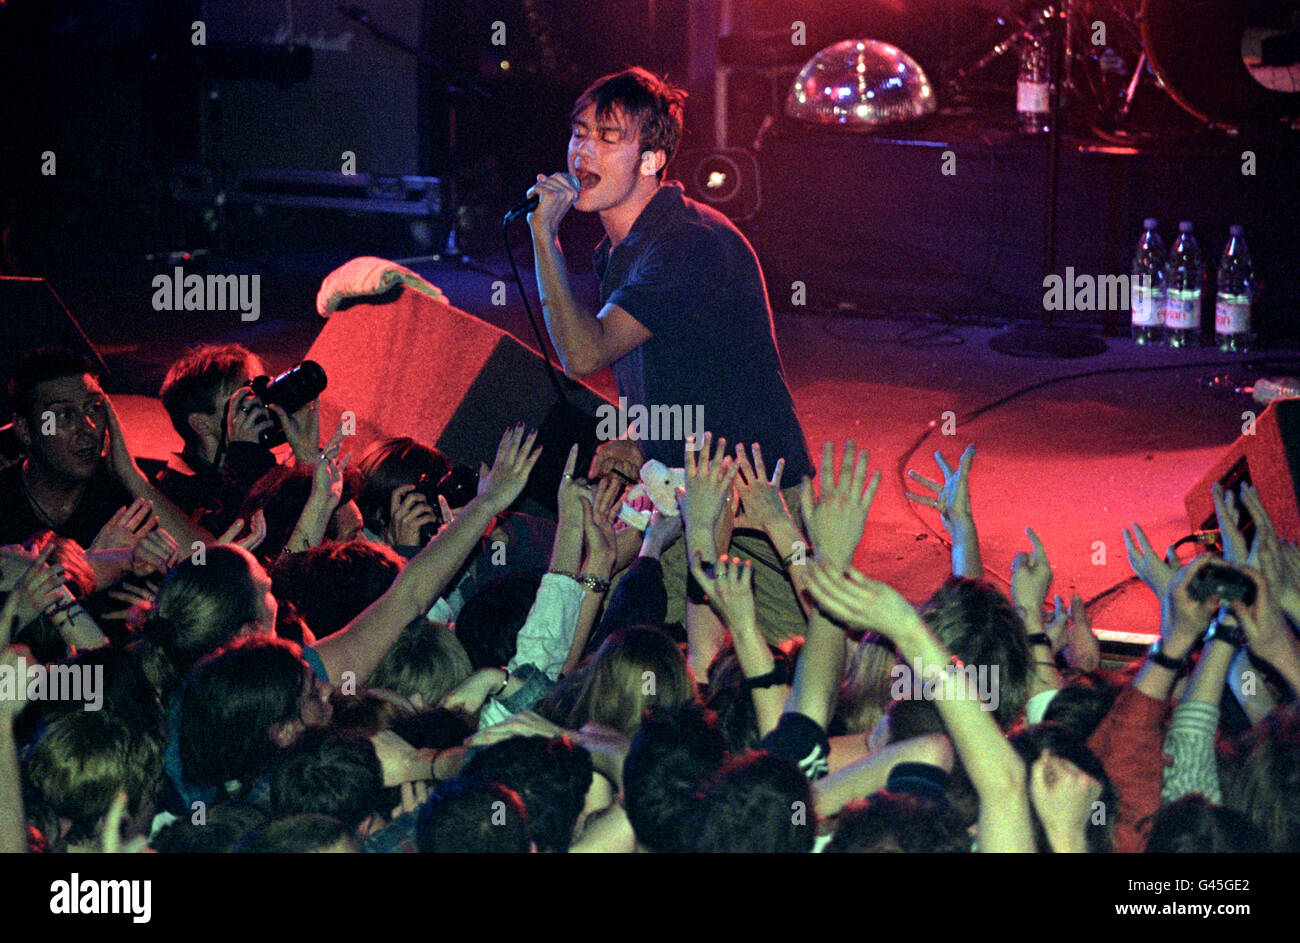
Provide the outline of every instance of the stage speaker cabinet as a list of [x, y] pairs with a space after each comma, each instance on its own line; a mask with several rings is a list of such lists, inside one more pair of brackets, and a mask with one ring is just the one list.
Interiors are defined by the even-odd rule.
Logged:
[[[1202, 478], [1184, 498], [1189, 520], [1194, 530], [1215, 529], [1217, 525], [1211, 493], [1211, 486], [1218, 481], [1225, 490], [1237, 492], [1243, 482], [1251, 483], [1257, 490], [1279, 536], [1288, 539], [1300, 539], [1300, 399], [1280, 399], [1271, 403], [1255, 421], [1253, 434], [1243, 434], [1229, 450]], [[1243, 530], [1249, 539], [1253, 531], [1253, 522], [1243, 506]]]
[[504, 332], [466, 312], [413, 290], [400, 288], [383, 296], [350, 305], [333, 313], [306, 357], [322, 365], [328, 381], [321, 398], [321, 429], [332, 430], [341, 419], [355, 429], [346, 446], [355, 464], [374, 441], [404, 435], [441, 449], [453, 463], [491, 464], [505, 428], [520, 422], [538, 430], [543, 453], [533, 471], [521, 507], [536, 513], [554, 513], [556, 492], [569, 449], [575, 441], [581, 446], [577, 468], [585, 474], [597, 443], [598, 407], [613, 405], [589, 386], [562, 377], [566, 400], [562, 404], [540, 355]]
[[677, 171], [689, 197], [717, 209], [734, 221], [743, 222], [756, 216], [762, 205], [759, 168], [755, 155], [750, 151], [738, 148], [687, 150], [680, 155]]
[[12, 415], [13, 405], [8, 394], [8, 383], [22, 357], [30, 351], [42, 346], [69, 348], [89, 358], [103, 377], [109, 373], [106, 366], [72, 314], [45, 279], [28, 277], [0, 277], [0, 377], [0, 421], [7, 422]]

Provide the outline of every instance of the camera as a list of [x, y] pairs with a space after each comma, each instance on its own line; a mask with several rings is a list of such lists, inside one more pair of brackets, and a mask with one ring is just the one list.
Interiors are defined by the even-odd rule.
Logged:
[[[326, 373], [319, 364], [310, 360], [305, 360], [274, 378], [263, 375], [252, 379], [250, 386], [262, 405], [278, 405], [287, 413], [293, 413], [319, 397], [327, 385]], [[267, 448], [272, 448], [288, 441], [277, 415], [267, 410], [273, 426], [260, 434], [258, 443]]]
[[419, 536], [421, 545], [427, 544], [443, 523], [438, 499], [438, 495], [444, 497], [450, 507], [461, 507], [470, 502], [477, 494], [479, 475], [477, 470], [467, 465], [456, 465], [435, 484], [429, 474], [422, 475], [417, 481], [414, 490], [424, 496], [432, 508], [437, 521], [422, 525]]
[[1230, 566], [1214, 563], [1208, 565], [1197, 574], [1188, 585], [1187, 594], [1196, 601], [1203, 601], [1217, 594], [1223, 603], [1239, 599], [1247, 606], [1254, 604], [1257, 590], [1254, 580], [1249, 576]]

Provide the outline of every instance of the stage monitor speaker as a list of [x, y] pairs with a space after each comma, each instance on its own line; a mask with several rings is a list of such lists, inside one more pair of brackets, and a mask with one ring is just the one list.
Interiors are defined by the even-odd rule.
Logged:
[[0, 277], [0, 403], [0, 418], [7, 423], [14, 409], [8, 394], [8, 383], [22, 357], [31, 350], [43, 346], [68, 348], [86, 356], [95, 364], [102, 377], [108, 375], [108, 369], [72, 314], [45, 279], [28, 277]]
[[676, 172], [682, 182], [689, 197], [713, 207], [735, 221], [746, 221], [755, 216], [761, 207], [761, 193], [758, 162], [752, 152], [738, 148], [687, 151], [681, 154]]
[[577, 440], [581, 446], [577, 469], [586, 472], [596, 445], [597, 407], [610, 402], [589, 387], [560, 377], [569, 406], [562, 406], [540, 355], [504, 332], [466, 312], [407, 288], [395, 294], [335, 311], [306, 356], [324, 367], [328, 384], [321, 398], [322, 430], [328, 436], [346, 411], [355, 418], [355, 432], [345, 449], [356, 463], [370, 444], [387, 437], [408, 436], [441, 449], [453, 463], [492, 463], [504, 429], [520, 421], [539, 430], [543, 453], [525, 491], [524, 509], [554, 511], [557, 486], [570, 446]]
[[[1184, 498], [1190, 524], [1195, 530], [1215, 529], [1217, 525], [1211, 493], [1211, 486], [1218, 481], [1225, 490], [1237, 491], [1244, 481], [1255, 486], [1279, 536], [1289, 539], [1300, 539], [1300, 399], [1281, 399], [1273, 402], [1255, 419], [1254, 434], [1242, 435], [1227, 452], [1202, 478]], [[1253, 522], [1242, 507], [1243, 529], [1249, 539], [1253, 531]]]

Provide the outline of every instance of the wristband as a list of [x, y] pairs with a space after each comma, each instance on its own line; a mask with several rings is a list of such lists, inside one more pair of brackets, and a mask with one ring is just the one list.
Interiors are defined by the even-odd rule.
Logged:
[[777, 661], [773, 670], [762, 675], [743, 679], [740, 686], [742, 691], [751, 691], [757, 689], [765, 689], [775, 686], [789, 684], [791, 679], [788, 663], [784, 661]]
[[1152, 645], [1148, 653], [1148, 659], [1161, 667], [1177, 672], [1181, 672], [1187, 664], [1187, 657], [1176, 659], [1166, 654], [1161, 647], [1161, 640], [1157, 639]]
[[611, 584], [610, 580], [593, 574], [582, 574], [576, 578], [578, 582], [591, 591], [598, 593], [608, 593]]
[[507, 666], [500, 669], [504, 672], [505, 677], [499, 688], [489, 697], [493, 699], [500, 697], [504, 692], [510, 681], [511, 675]]
[[1227, 620], [1216, 619], [1211, 624], [1205, 637], [1207, 643], [1212, 640], [1222, 641], [1238, 649], [1247, 644], [1247, 639], [1243, 628], [1235, 619]]

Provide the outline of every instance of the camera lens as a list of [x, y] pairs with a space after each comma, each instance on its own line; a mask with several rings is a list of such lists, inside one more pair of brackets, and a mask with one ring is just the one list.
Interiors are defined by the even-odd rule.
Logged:
[[[319, 396], [326, 389], [327, 381], [323, 368], [317, 362], [306, 360], [274, 378], [260, 377], [254, 379], [251, 384], [255, 393], [264, 405], [278, 405], [288, 413], [295, 412]], [[259, 441], [264, 447], [271, 448], [288, 441], [277, 416], [268, 410], [273, 426], [261, 434]]]

